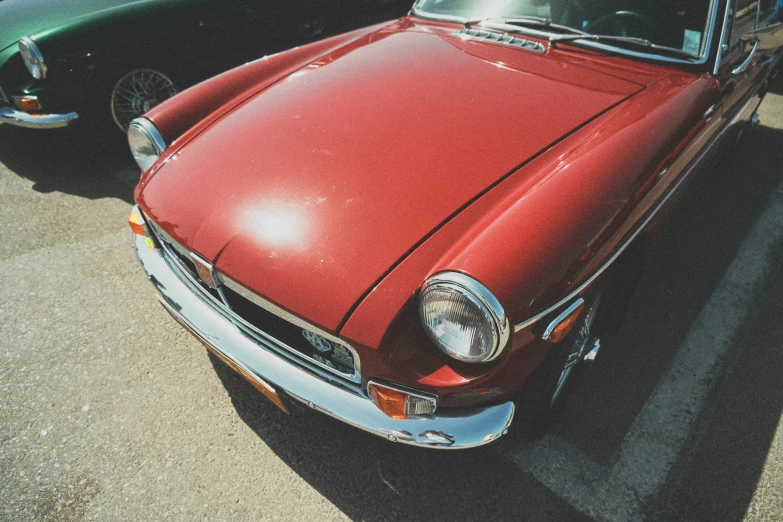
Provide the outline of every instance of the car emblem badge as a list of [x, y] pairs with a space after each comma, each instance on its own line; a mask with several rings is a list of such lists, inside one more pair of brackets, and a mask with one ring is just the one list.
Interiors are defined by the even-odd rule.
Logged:
[[332, 350], [332, 345], [329, 340], [328, 340], [322, 336], [308, 330], [302, 330], [303, 335], [312, 346], [317, 350], [322, 353], [328, 352]]
[[213, 265], [196, 254], [191, 252], [190, 256], [196, 269], [198, 275], [202, 282], [213, 289], [217, 288], [217, 284], [214, 272]]

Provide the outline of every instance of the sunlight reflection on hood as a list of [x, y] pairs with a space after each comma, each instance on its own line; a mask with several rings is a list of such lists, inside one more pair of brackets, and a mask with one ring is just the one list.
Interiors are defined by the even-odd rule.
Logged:
[[309, 225], [309, 221], [302, 204], [277, 200], [265, 200], [244, 208], [241, 212], [241, 219], [245, 233], [257, 239], [264, 244], [272, 248], [287, 247], [293, 247], [298, 250], [305, 247]]

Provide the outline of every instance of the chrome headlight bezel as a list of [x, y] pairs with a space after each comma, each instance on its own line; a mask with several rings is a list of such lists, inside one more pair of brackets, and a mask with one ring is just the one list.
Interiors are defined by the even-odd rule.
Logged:
[[28, 71], [34, 79], [41, 80], [46, 78], [47, 71], [47, 67], [42, 54], [35, 42], [29, 37], [23, 37], [18, 42], [18, 48], [22, 59]]
[[[135, 119], [129, 124], [128, 131], [128, 141], [133, 157], [143, 172], [150, 168], [165, 150], [167, 146], [162, 136], [153, 123], [145, 118], [141, 117]], [[146, 145], [147, 151], [143, 150]]]
[[[472, 277], [456, 272], [443, 272], [431, 277], [425, 282], [420, 291], [418, 305], [419, 317], [426, 334], [435, 345], [448, 356], [461, 362], [474, 363], [483, 363], [492, 361], [498, 358], [507, 346], [511, 333], [511, 324], [501, 304], [491, 291]], [[434, 290], [445, 291], [465, 298], [483, 316], [492, 329], [492, 340], [489, 346], [486, 346], [481, 356], [477, 357], [459, 351], [447, 345], [438, 338], [427, 324], [424, 310], [429, 292]]]

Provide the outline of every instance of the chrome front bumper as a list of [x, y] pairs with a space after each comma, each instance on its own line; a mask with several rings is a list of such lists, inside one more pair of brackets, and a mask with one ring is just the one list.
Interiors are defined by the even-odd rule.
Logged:
[[442, 409], [428, 418], [392, 419], [379, 410], [364, 392], [330, 383], [277, 355], [272, 347], [249, 337], [230, 320], [206, 301], [170, 267], [159, 250], [148, 247], [143, 236], [133, 235], [133, 245], [143, 268], [159, 294], [159, 300], [172, 315], [203, 342], [208, 348], [250, 380], [256, 379], [255, 386], [273, 387], [279, 395], [287, 395], [313, 408], [354, 426], [392, 441], [427, 447], [454, 449], [477, 447], [493, 441], [507, 433], [514, 414], [514, 404], [510, 402], [488, 407], [456, 410]]
[[4, 106], [0, 106], [0, 124], [5, 123], [21, 127], [41, 129], [48, 129], [65, 127], [79, 118], [78, 114], [73, 112], [62, 114], [41, 114], [35, 115]]

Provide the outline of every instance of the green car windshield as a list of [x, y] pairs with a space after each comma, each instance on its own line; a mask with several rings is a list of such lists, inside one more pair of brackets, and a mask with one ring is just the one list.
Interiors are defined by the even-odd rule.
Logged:
[[[421, 17], [464, 22], [468, 21], [507, 22], [519, 27], [556, 34], [561, 38], [577, 41], [580, 34], [620, 37], [613, 39], [607, 38], [603, 40], [590, 37], [583, 40], [629, 49], [621, 39], [640, 39], [635, 42], [629, 40], [625, 43], [633, 44], [633, 51], [654, 53], [654, 46], [678, 51], [683, 56], [696, 58], [704, 55], [713, 11], [713, 0], [451, 0], [418, 0], [414, 7], [414, 13]], [[643, 40], [652, 45], [646, 49], [639, 45]]]

